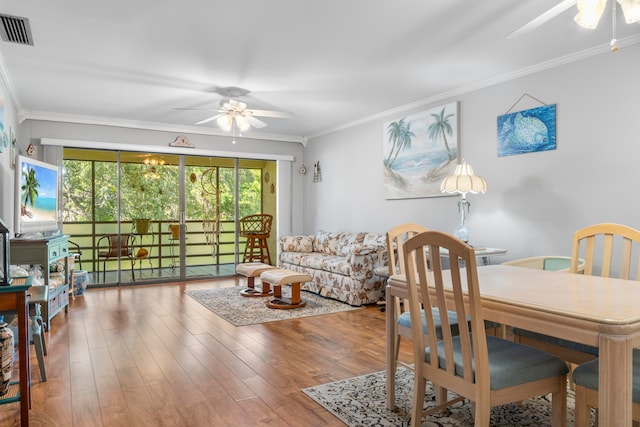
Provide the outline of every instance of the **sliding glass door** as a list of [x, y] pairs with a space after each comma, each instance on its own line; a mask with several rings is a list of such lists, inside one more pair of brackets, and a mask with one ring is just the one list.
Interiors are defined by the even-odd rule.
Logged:
[[[233, 275], [245, 243], [238, 237], [237, 219], [253, 213], [268, 213], [275, 216], [275, 161], [270, 161], [176, 155], [147, 152], [117, 152], [77, 149], [64, 149], [64, 188], [63, 230], [78, 247], [70, 249], [82, 253], [78, 267], [89, 272], [90, 285], [106, 285], [169, 281]], [[270, 240], [271, 252], [275, 254], [275, 232]]]

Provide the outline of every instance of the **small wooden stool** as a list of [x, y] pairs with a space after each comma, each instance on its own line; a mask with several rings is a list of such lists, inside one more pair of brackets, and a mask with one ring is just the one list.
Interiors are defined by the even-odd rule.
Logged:
[[[271, 284], [274, 288], [274, 298], [266, 303], [267, 307], [275, 309], [289, 309], [298, 308], [306, 306], [306, 302], [302, 300], [300, 296], [301, 284], [312, 280], [311, 276], [293, 271], [284, 269], [275, 269], [262, 272], [260, 276], [263, 284]], [[283, 298], [281, 286], [287, 284], [291, 284], [291, 298]]]
[[236, 266], [236, 273], [247, 277], [247, 288], [241, 291], [241, 295], [247, 297], [258, 297], [269, 296], [273, 294], [270, 287], [270, 284], [263, 282], [261, 291], [255, 290], [255, 277], [259, 276], [262, 272], [275, 269], [278, 269], [273, 266], [259, 262], [252, 262], [248, 263], [241, 263]]

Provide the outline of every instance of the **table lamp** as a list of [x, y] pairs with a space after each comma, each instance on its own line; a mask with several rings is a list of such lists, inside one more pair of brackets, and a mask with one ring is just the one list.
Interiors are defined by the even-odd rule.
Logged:
[[466, 243], [468, 243], [471, 237], [471, 231], [466, 224], [470, 204], [466, 198], [466, 193], [485, 193], [487, 190], [487, 183], [482, 177], [475, 175], [471, 166], [464, 161], [457, 165], [454, 174], [446, 177], [441, 183], [440, 189], [444, 193], [454, 193], [461, 194], [462, 198], [458, 203], [459, 211], [461, 216], [459, 229], [454, 232], [455, 236]]

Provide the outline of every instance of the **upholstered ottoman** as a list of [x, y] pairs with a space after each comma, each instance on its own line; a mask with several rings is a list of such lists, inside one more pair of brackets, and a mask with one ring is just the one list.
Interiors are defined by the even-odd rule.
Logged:
[[241, 291], [241, 295], [247, 297], [260, 297], [273, 295], [269, 284], [263, 281], [261, 291], [255, 289], [255, 278], [265, 271], [272, 270], [277, 268], [273, 266], [259, 262], [250, 262], [248, 263], [241, 263], [236, 266], [236, 273], [247, 277], [247, 288]]
[[[301, 284], [312, 280], [312, 276], [305, 274], [296, 272], [291, 270], [281, 269], [274, 269], [262, 272], [260, 276], [263, 284], [271, 284], [274, 288], [274, 298], [266, 302], [267, 307], [275, 309], [292, 309], [306, 306], [306, 302], [302, 300], [300, 294]], [[291, 285], [291, 298], [283, 298], [281, 286], [286, 284]]]

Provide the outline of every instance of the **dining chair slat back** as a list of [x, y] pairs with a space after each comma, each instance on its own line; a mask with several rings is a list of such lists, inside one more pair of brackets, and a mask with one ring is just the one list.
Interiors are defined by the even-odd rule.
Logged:
[[[592, 224], [575, 232], [573, 242], [571, 271], [576, 272], [579, 258], [585, 258], [584, 274], [591, 275], [599, 275], [605, 277], [617, 277], [623, 279], [635, 278], [635, 280], [640, 280], [640, 270], [638, 266], [640, 262], [639, 248], [640, 242], [640, 231], [624, 225], [611, 223]], [[636, 262], [633, 264], [634, 254], [636, 253]], [[631, 275], [635, 269], [635, 275]]]
[[[420, 426], [424, 414], [436, 412], [463, 398], [471, 400], [474, 404], [475, 426], [489, 426], [491, 407], [542, 395], [552, 394], [552, 426], [564, 426], [566, 422], [566, 375], [568, 368], [564, 361], [548, 353], [501, 338], [486, 335], [474, 249], [455, 237], [436, 231], [426, 231], [407, 240], [404, 245], [408, 299], [410, 308], [414, 357], [414, 385], [411, 422], [412, 427]], [[459, 396], [423, 411], [426, 379]], [[455, 311], [457, 318], [470, 319], [457, 325], [458, 334], [453, 334], [448, 316], [441, 317], [441, 338], [439, 339], [435, 326], [438, 312], [443, 313], [448, 310]], [[425, 315], [428, 332], [425, 336], [420, 315], [421, 306]], [[444, 270], [442, 261], [443, 256], [448, 258], [450, 269]]]
[[[603, 249], [601, 253], [601, 276], [612, 277], [616, 272], [613, 267], [616, 256], [616, 241], [620, 247], [619, 260], [618, 278], [628, 280], [632, 277], [640, 281], [640, 256], [634, 256], [640, 245], [640, 231], [624, 225], [607, 223], [603, 223], [584, 228], [575, 232], [573, 256], [577, 258], [581, 242], [585, 242], [585, 254], [587, 261], [585, 268], [585, 274], [594, 274], [597, 257], [597, 240], [600, 235], [603, 239]], [[576, 399], [575, 416], [577, 425], [587, 425], [590, 421], [592, 408], [598, 408], [599, 358], [578, 365], [571, 378], [575, 385]], [[640, 425], [640, 395], [636, 391], [640, 383], [640, 350], [633, 350], [633, 413], [634, 426]], [[635, 276], [631, 276], [634, 269], [636, 270]], [[633, 263], [634, 257], [637, 262]]]

